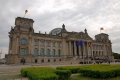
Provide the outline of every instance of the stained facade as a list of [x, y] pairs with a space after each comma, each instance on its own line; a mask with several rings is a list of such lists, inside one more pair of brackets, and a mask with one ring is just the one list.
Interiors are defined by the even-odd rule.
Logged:
[[[104, 59], [112, 61], [114, 60], [112, 50], [112, 44], [110, 40], [109, 39], [109, 35], [104, 33], [102, 33], [95, 35], [95, 40], [92, 39], [88, 34], [86, 29], [85, 28], [84, 32], [68, 32], [66, 29], [64, 23], [61, 28], [56, 28], [52, 30], [51, 30], [49, 34], [45, 33], [41, 33], [39, 30], [39, 33], [35, 33], [34, 30], [33, 25], [34, 21], [31, 19], [19, 17], [18, 16], [15, 20], [15, 26], [13, 27], [11, 27], [11, 29], [9, 33], [9, 49], [8, 53], [7, 62], [9, 64], [18, 64], [23, 62], [28, 63], [41, 63], [66, 61], [76, 60], [76, 62], [82, 61], [87, 59], [88, 62], [90, 62], [94, 59], [98, 58], [100, 59]], [[84, 43], [80, 46], [76, 46], [76, 45], [80, 40]], [[91, 41], [92, 45], [91, 47], [88, 47], [88, 46]]]

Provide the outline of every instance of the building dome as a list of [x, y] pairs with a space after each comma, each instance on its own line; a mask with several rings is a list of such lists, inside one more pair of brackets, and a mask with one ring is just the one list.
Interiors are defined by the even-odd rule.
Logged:
[[60, 33], [62, 29], [63, 28], [56, 28], [52, 30], [51, 30], [49, 34], [55, 35]]

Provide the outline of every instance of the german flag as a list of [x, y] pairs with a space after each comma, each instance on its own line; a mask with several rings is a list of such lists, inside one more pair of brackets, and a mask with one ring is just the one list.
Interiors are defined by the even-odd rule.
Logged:
[[88, 47], [91, 47], [92, 46], [92, 42], [89, 42], [88, 45]]
[[104, 30], [103, 26], [102, 28], [101, 26], [100, 30]]
[[25, 10], [25, 14], [29, 13], [28, 12], [28, 10]]

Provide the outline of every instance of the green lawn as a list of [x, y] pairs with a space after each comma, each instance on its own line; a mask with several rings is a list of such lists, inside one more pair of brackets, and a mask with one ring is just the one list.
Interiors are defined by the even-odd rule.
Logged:
[[112, 78], [106, 79], [102, 79], [92, 78], [86, 77], [79, 75], [76, 75], [72, 76], [68, 79], [71, 80], [120, 80], [120, 77]]

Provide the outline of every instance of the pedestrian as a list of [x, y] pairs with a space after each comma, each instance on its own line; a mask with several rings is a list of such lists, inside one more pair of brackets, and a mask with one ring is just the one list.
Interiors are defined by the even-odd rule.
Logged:
[[108, 61], [109, 63], [110, 65], [110, 61]]

